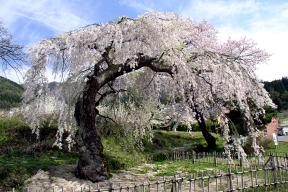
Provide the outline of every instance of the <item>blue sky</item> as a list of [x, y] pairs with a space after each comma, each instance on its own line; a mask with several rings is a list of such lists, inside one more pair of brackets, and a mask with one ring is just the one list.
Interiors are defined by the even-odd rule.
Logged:
[[[146, 12], [155, 10], [169, 12], [175, 12], [184, 16], [189, 17], [193, 20], [199, 21], [204, 19], [207, 20], [215, 26], [219, 33], [219, 39], [224, 40], [230, 37], [234, 38], [247, 37], [253, 39], [258, 43], [260, 47], [272, 54], [271, 58], [266, 64], [260, 65], [257, 69], [256, 73], [260, 80], [271, 80], [283, 77], [288, 75], [288, 64], [287, 60], [288, 46], [288, 1], [280, 0], [200, 0], [98, 0], [0, 0], [0, 19], [14, 37], [16, 42], [27, 46], [46, 38], [52, 37], [62, 32], [70, 30], [93, 23], [105, 23], [116, 18], [121, 16], [136, 17]], [[16, 78], [8, 72], [7, 76], [14, 80]]]

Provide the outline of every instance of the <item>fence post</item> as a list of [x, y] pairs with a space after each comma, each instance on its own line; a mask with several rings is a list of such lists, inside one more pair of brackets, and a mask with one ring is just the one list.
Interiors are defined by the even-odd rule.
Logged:
[[113, 191], [113, 183], [111, 182], [109, 183], [109, 187], [108, 191], [111, 192]]
[[192, 192], [192, 176], [190, 174], [189, 179], [189, 192]]
[[177, 188], [176, 184], [177, 186], [176, 181], [176, 176], [175, 174], [172, 180], [172, 188], [171, 192], [177, 192], [177, 189], [176, 186]]
[[221, 174], [218, 174], [218, 170], [216, 170], [215, 173], [215, 183], [216, 191], [218, 192], [218, 176]]
[[243, 157], [241, 155], [240, 160], [240, 166], [242, 169], [243, 165]]
[[228, 186], [228, 192], [232, 192], [233, 190], [232, 177], [231, 168], [230, 161], [228, 158], [228, 169], [227, 176], [228, 182], [227, 180]]
[[284, 168], [285, 172], [285, 180], [284, 178], [285, 182], [286, 184], [288, 182], [287, 177], [287, 172], [288, 162], [287, 164], [288, 160], [287, 162], [288, 156], [287, 152], [285, 155], [285, 164], [284, 162], [285, 166], [285, 170]]
[[194, 165], [195, 161], [195, 153], [196, 152], [192, 151], [192, 162]]
[[182, 184], [183, 178], [180, 178], [179, 182], [178, 183], [178, 191], [176, 192], [182, 192]]
[[276, 170], [276, 168], [274, 160], [274, 157], [271, 152], [270, 157], [271, 161], [270, 165], [271, 163], [272, 172], [273, 182], [275, 186], [277, 185]]
[[217, 159], [215, 151], [213, 154], [214, 160], [214, 166], [217, 167]]
[[201, 188], [203, 192], [205, 192], [204, 179], [204, 174], [202, 169], [201, 174]]

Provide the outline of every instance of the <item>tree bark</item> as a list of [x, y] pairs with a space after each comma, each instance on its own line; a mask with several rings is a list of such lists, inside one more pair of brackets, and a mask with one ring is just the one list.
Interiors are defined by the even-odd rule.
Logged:
[[101, 139], [97, 132], [96, 128], [96, 124], [95, 120], [98, 113], [97, 109], [95, 107], [95, 98], [99, 88], [97, 81], [93, 77], [87, 81], [87, 82], [82, 95], [78, 100], [75, 107], [75, 118], [79, 127], [79, 139], [78, 137], [79, 153], [80, 157], [78, 163], [76, 172], [76, 176], [83, 179], [88, 179], [94, 182], [102, 181], [108, 178], [108, 174], [104, 161], [103, 147], [101, 141]]
[[205, 120], [202, 113], [197, 110], [195, 111], [196, 113], [196, 119], [201, 130], [202, 134], [205, 139], [206, 143], [207, 142], [209, 150], [210, 149], [216, 149], [216, 140], [208, 131], [206, 125]]

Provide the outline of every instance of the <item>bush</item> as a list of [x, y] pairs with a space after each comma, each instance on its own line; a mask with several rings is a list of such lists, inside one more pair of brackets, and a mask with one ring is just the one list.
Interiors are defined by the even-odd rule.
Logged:
[[259, 145], [263, 147], [264, 149], [265, 150], [274, 148], [274, 142], [272, 138], [267, 136], [265, 137], [260, 137], [259, 140]]
[[[271, 137], [267, 136], [262, 136], [257, 138], [257, 143], [258, 145], [263, 147], [265, 151], [266, 150], [274, 148], [274, 142]], [[254, 150], [253, 152], [252, 145], [252, 138], [249, 136], [244, 144], [243, 149], [244, 147], [244, 151], [248, 154], [253, 154]]]
[[184, 123], [180, 123], [177, 128], [177, 131], [187, 131], [188, 129], [188, 125]]
[[196, 124], [192, 124], [192, 131], [196, 132], [201, 131], [200, 127], [199, 127], [198, 123], [194, 123]]
[[5, 144], [6, 144], [9, 142], [14, 140], [15, 138], [15, 129], [23, 131], [24, 130], [28, 130], [31, 132], [28, 125], [24, 122], [20, 116], [14, 116], [9, 118], [7, 117], [0, 117], [0, 145]]
[[[220, 126], [218, 122], [214, 120], [210, 120], [210, 119], [206, 121], [205, 120], [207, 130], [209, 131], [207, 132], [213, 133], [217, 133], [217, 128], [218, 130]], [[196, 132], [201, 131], [200, 127], [199, 127], [198, 123], [194, 123], [193, 125], [192, 123], [192, 131]]]
[[[14, 168], [10, 168], [4, 167], [0, 169], [0, 183], [1, 185], [0, 190], [5, 190], [4, 191], [11, 189], [11, 187], [18, 188], [20, 187], [25, 183], [23, 182], [31, 176], [25, 168], [20, 167]], [[1, 188], [2, 186], [2, 189]]]

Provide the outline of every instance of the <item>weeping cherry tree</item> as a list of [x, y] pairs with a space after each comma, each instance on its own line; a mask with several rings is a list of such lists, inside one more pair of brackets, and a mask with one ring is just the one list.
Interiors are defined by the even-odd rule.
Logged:
[[[161, 86], [165, 86], [165, 80], [173, 81], [171, 89], [177, 92], [182, 99], [183, 105], [196, 114], [197, 120], [203, 121], [205, 114], [213, 109], [219, 113], [225, 108], [240, 106], [245, 112], [251, 133], [255, 132], [253, 117], [259, 113], [252, 114], [246, 97], [251, 97], [254, 103], [263, 113], [262, 106], [271, 102], [268, 95], [256, 79], [254, 75], [254, 68], [256, 64], [263, 62], [267, 58], [267, 54], [248, 41], [234, 41], [230, 40], [226, 43], [220, 43], [217, 39], [215, 28], [205, 22], [197, 23], [174, 14], [153, 12], [134, 19], [123, 17], [116, 22], [100, 25], [95, 24], [62, 34], [54, 38], [45, 40], [31, 47], [29, 52], [32, 65], [26, 75], [23, 111], [34, 132], [39, 134], [39, 123], [44, 116], [45, 99], [49, 96], [54, 98], [54, 104], [53, 113], [58, 122], [59, 127], [55, 144], [61, 147], [63, 142], [63, 132], [69, 132], [66, 142], [71, 146], [77, 140], [80, 157], [77, 167], [76, 175], [81, 178], [88, 179], [95, 182], [106, 179], [108, 175], [103, 158], [103, 147], [98, 133], [95, 118], [101, 115], [97, 107], [108, 95], [118, 92], [113, 85], [116, 79], [128, 73], [144, 68], [148, 68], [160, 75], [155, 88], [156, 93]], [[52, 70], [55, 78], [62, 81], [62, 85], [56, 93], [49, 93], [47, 74], [47, 70]]]

